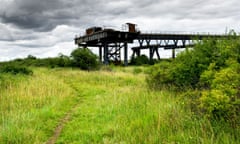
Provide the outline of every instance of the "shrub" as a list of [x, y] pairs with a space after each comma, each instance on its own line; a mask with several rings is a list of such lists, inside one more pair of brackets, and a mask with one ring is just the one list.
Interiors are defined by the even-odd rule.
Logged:
[[57, 63], [58, 66], [63, 67], [70, 67], [72, 65], [72, 61], [71, 60], [68, 56], [62, 55], [60, 55], [57, 59], [58, 62]]
[[27, 68], [22, 66], [12, 65], [4, 65], [0, 67], [0, 72], [3, 73], [8, 73], [16, 75], [17, 74], [22, 74], [29, 75], [33, 74], [33, 71]]
[[90, 51], [90, 50], [86, 48], [80, 49], [82, 48], [79, 48], [75, 50], [71, 53], [71, 56], [73, 60], [73, 66], [79, 67], [80, 68], [84, 70], [86, 70], [97, 69], [99, 65], [99, 62], [97, 60], [97, 56]]
[[142, 55], [137, 57], [132, 57], [131, 60], [130, 64], [131, 63], [133, 65], [139, 65], [150, 64], [150, 62], [147, 56], [146, 55]]
[[[197, 88], [199, 85], [200, 78], [203, 72], [208, 69], [211, 64], [214, 65], [214, 69], [211, 70], [218, 70], [226, 66], [226, 61], [230, 58], [237, 60], [239, 63], [240, 48], [240, 44], [239, 39], [238, 39], [234, 37], [229, 37], [229, 39], [225, 40], [221, 40], [221, 41], [213, 39], [204, 40], [200, 43], [195, 46], [193, 50], [183, 52], [179, 54], [173, 62], [169, 64], [170, 69], [165, 70], [161, 70], [155, 66], [157, 72], [151, 73], [150, 76], [151, 77], [158, 75], [159, 81], [161, 81], [161, 84], [168, 84], [166, 85], [172, 84], [180, 88], [184, 87], [188, 87]], [[162, 74], [167, 71], [169, 77], [166, 78], [170, 78], [175, 80], [174, 81], [170, 80], [163, 80], [166, 74]], [[160, 83], [158, 81], [154, 80], [152, 80], [158, 83]], [[163, 65], [157, 65], [160, 67]], [[205, 76], [202, 76], [202, 80], [203, 78]]]
[[162, 62], [151, 67], [149, 71], [148, 72], [148, 77], [146, 78], [148, 85], [152, 88], [162, 88], [166, 86], [170, 86], [172, 85], [174, 81], [173, 76], [171, 72], [173, 67], [170, 66], [172, 66], [171, 62], [165, 61]]
[[[200, 103], [201, 109], [203, 109], [206, 115], [210, 117], [217, 118], [217, 119], [222, 118], [226, 120], [235, 121], [236, 121], [240, 120], [239, 118], [240, 114], [240, 74], [239, 76], [240, 70], [240, 64], [236, 61], [234, 61], [230, 60], [226, 62], [229, 66], [218, 71], [212, 74], [210, 75], [212, 75], [208, 82], [211, 89], [206, 91], [202, 92], [202, 96], [200, 98]], [[209, 70], [208, 71], [203, 73], [203, 75], [207, 75], [206, 74]]]
[[235, 36], [230, 36], [226, 39], [218, 40], [212, 39], [204, 40], [200, 43], [195, 46], [192, 50], [183, 52], [177, 56], [177, 58], [170, 63], [166, 63], [166, 62], [158, 64], [152, 67], [151, 71], [147, 77], [147, 81], [150, 86], [159, 87], [173, 87], [175, 90], [184, 92], [189, 89], [192, 89], [199, 92], [188, 93], [182, 95], [192, 96], [190, 104], [196, 104], [194, 111], [202, 112], [205, 115], [210, 118], [219, 119], [223, 119], [228, 121], [235, 122], [240, 121], [239, 117], [240, 113], [240, 67], [240, 39]]

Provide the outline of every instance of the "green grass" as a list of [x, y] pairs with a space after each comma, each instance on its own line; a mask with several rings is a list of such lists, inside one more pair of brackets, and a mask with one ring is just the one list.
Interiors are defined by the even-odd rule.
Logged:
[[191, 144], [206, 143], [224, 143], [228, 144], [236, 143], [240, 143], [239, 136], [239, 129], [234, 129], [218, 122], [211, 122], [206, 119], [194, 115], [187, 109], [182, 99], [178, 98], [176, 93], [168, 91], [150, 91], [145, 82], [145, 75], [146, 69], [143, 67], [130, 67], [126, 68], [111, 68], [111, 70], [101, 71], [87, 72], [69, 69], [34, 69], [34, 75], [29, 77], [19, 76], [8, 81], [7, 88], [1, 89], [0, 102], [0, 143], [44, 143], [52, 136], [55, 128], [66, 113], [72, 109], [71, 114], [71, 118], [65, 125], [57, 143], [79, 143], [83, 144], [94, 143], [106, 144], [119, 143], [123, 144], [150, 143], [162, 144], [175, 143]]
[[75, 91], [68, 86], [65, 82], [50, 71], [45, 69], [36, 69], [33, 76], [27, 77], [20, 75], [15, 76], [7, 75], [4, 79], [8, 81], [4, 88], [1, 88], [0, 99], [0, 143], [42, 143], [52, 135], [54, 128], [58, 122], [61, 117], [70, 109], [77, 99], [75, 95]]

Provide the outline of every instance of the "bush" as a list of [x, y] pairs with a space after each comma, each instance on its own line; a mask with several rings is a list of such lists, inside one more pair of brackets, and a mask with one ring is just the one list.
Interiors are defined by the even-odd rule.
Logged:
[[175, 90], [184, 92], [187, 90], [192, 89], [199, 92], [184, 94], [189, 96], [193, 94], [190, 103], [197, 104], [194, 110], [201, 112], [205, 115], [210, 118], [219, 119], [223, 119], [228, 121], [235, 122], [239, 121], [240, 101], [240, 39], [235, 36], [229, 36], [229, 38], [222, 40], [218, 40], [212, 39], [204, 40], [200, 43], [195, 46], [192, 50], [183, 52], [177, 56], [177, 57], [173, 62], [169, 63], [164, 62], [153, 66], [147, 78], [148, 84], [152, 87], [173, 87]]
[[[198, 85], [199, 87], [200, 78], [202, 74], [205, 70], [209, 69], [209, 66], [214, 64], [214, 69], [212, 70], [218, 70], [226, 66], [226, 61], [231, 58], [237, 60], [237, 62], [240, 62], [239, 60], [240, 50], [240, 40], [234, 37], [229, 37], [229, 39], [219, 41], [214, 39], [206, 40], [196, 45], [193, 50], [183, 52], [179, 54], [173, 62], [169, 64], [168, 68], [167, 69], [165, 65], [163, 68], [167, 70], [161, 70], [155, 67], [157, 72], [152, 73], [152, 76], [150, 73], [150, 77], [154, 77], [154, 75], [158, 75], [159, 81], [163, 81], [164, 82], [160, 84], [172, 84], [180, 88], [184, 87], [188, 87], [197, 88]], [[166, 78], [163, 77], [170, 78], [169, 80], [162, 80]], [[163, 66], [160, 63], [159, 67]], [[163, 73], [167, 71], [167, 72], [169, 74]], [[174, 81], [170, 80], [174, 78]], [[167, 77], [165, 76], [168, 75]]]
[[32, 75], [33, 73], [33, 71], [27, 68], [22, 66], [12, 65], [3, 65], [5, 66], [1, 66], [0, 69], [0, 73], [6, 73], [15, 74], [13, 75], [19, 74]]
[[172, 85], [174, 82], [173, 75], [171, 73], [173, 67], [170, 66], [172, 66], [171, 62], [165, 61], [162, 62], [151, 67], [149, 71], [148, 72], [148, 76], [146, 80], [147, 80], [148, 85], [152, 88], [162, 88], [168, 86], [166, 87], [172, 86]]
[[71, 59], [67, 56], [63, 55], [60, 55], [57, 59], [56, 57], [57, 65], [60, 67], [69, 67], [73, 64], [72, 63]]
[[90, 50], [86, 48], [80, 49], [82, 48], [79, 48], [75, 50], [71, 53], [71, 55], [73, 62], [73, 66], [79, 67], [80, 68], [84, 70], [86, 70], [97, 69], [99, 66], [99, 62], [97, 60], [97, 56], [90, 51]]
[[142, 55], [135, 58], [136, 57], [133, 57], [131, 58], [131, 62], [129, 62], [133, 65], [139, 65], [150, 64], [150, 62], [147, 56], [146, 55]]
[[[202, 92], [202, 96], [200, 98], [200, 103], [201, 109], [203, 109], [207, 116], [219, 119], [220, 118], [226, 119], [232, 121], [239, 121], [240, 111], [240, 74], [239, 76], [240, 70], [240, 64], [236, 61], [235, 61], [230, 60], [226, 62], [228, 66], [227, 67], [215, 72], [216, 73], [210, 72], [211, 73], [212, 73], [208, 82], [210, 89], [211, 90], [204, 91]], [[202, 77], [207, 74], [209, 70], [207, 70], [207, 71], [203, 73]]]

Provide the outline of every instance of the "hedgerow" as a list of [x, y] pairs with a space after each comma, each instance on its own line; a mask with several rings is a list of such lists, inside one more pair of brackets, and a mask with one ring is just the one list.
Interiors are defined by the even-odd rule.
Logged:
[[7, 73], [15, 75], [20, 74], [28, 75], [32, 75], [33, 73], [34, 72], [30, 69], [24, 66], [19, 66], [11, 64], [11, 66], [9, 63], [8, 65], [4, 65], [0, 67], [0, 73]]

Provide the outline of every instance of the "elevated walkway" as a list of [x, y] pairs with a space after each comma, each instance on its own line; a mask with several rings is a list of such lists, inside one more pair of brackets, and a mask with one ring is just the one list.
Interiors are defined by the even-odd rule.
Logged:
[[111, 29], [105, 29], [98, 31], [75, 38], [75, 44], [81, 47], [95, 47], [99, 49], [99, 57], [101, 62], [103, 57], [103, 63], [107, 64], [111, 61], [121, 61], [121, 52], [122, 47], [124, 50], [124, 64], [127, 65], [128, 63], [128, 44], [135, 43], [139, 45], [131, 48], [133, 56], [141, 56], [141, 50], [145, 49], [149, 49], [149, 59], [153, 59], [155, 52], [157, 55], [158, 59], [160, 59], [159, 48], [172, 49], [172, 57], [175, 58], [175, 49], [182, 48], [192, 47], [198, 42], [204, 39], [212, 38], [216, 38], [220, 39], [228, 37], [226, 35], [214, 34], [204, 34], [196, 33], [192, 34], [182, 33], [141, 33], [131, 29], [132, 30], [127, 32], [125, 31], [118, 31]]

